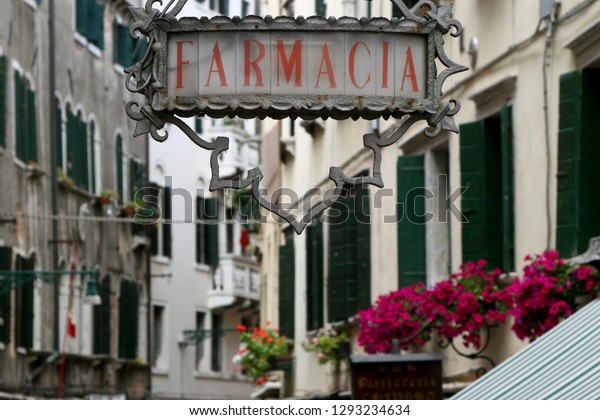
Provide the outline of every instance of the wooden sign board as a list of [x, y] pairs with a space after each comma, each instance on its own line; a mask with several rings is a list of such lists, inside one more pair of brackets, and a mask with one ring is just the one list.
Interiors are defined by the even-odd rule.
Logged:
[[406, 355], [355, 355], [351, 357], [352, 391], [353, 399], [362, 400], [424, 400], [443, 399], [442, 384], [441, 356], [436, 354], [419, 353]]

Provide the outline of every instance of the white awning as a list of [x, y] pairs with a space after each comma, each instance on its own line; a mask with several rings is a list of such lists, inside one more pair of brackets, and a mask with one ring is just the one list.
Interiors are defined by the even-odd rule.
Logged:
[[525, 399], [600, 399], [600, 299], [596, 299], [522, 350], [452, 397], [452, 399], [502, 400]]

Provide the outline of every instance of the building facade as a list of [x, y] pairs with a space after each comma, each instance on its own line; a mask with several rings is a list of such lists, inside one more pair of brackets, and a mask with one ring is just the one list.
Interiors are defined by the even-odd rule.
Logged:
[[[249, 327], [257, 325], [261, 282], [258, 255], [257, 226], [244, 218], [244, 206], [249, 202], [243, 192], [209, 191], [211, 177], [210, 152], [199, 148], [176, 127], [169, 124], [166, 129], [170, 136], [164, 143], [150, 142], [150, 185], [160, 192], [161, 221], [153, 228], [151, 321], [152, 327], [152, 393], [155, 398], [222, 399], [249, 399], [252, 389], [252, 381], [243, 375], [239, 365], [231, 361], [238, 351], [240, 340], [236, 326], [241, 324]], [[254, 120], [226, 119], [215, 120], [203, 117], [185, 119], [186, 123], [204, 140], [211, 141], [220, 136], [229, 137], [230, 149], [219, 156], [220, 179], [244, 178], [246, 172], [260, 163], [258, 132], [259, 126]], [[253, 1], [189, 1], [177, 17], [218, 15], [241, 16], [257, 13], [258, 3]]]
[[[148, 325], [150, 240], [144, 229], [134, 225], [124, 211], [133, 204], [135, 194], [146, 182], [146, 140], [132, 138], [134, 126], [124, 113], [124, 106], [133, 96], [125, 90], [125, 70], [145, 48], [144, 41], [134, 42], [127, 36], [126, 26], [131, 19], [128, 2], [84, 0], [55, 3], [53, 27], [48, 24], [51, 14], [49, 1], [17, 0], [3, 4], [0, 27], [0, 193], [4, 197], [0, 201], [0, 272], [0, 391], [48, 397], [142, 398], [149, 395], [150, 383]], [[52, 58], [55, 63], [55, 73], [51, 71]]]
[[[285, 225], [264, 225], [262, 318], [275, 321], [294, 341], [295, 369], [282, 375], [283, 395], [300, 397], [321, 396], [350, 390], [346, 365], [320, 367], [316, 357], [302, 348], [317, 332], [333, 328], [358, 334], [353, 315], [369, 306], [378, 296], [422, 280], [430, 285], [449, 277], [463, 262], [483, 259], [507, 273], [517, 273], [523, 267], [525, 255], [557, 248], [566, 259], [582, 253], [600, 229], [592, 216], [600, 209], [597, 188], [590, 171], [595, 161], [593, 136], [598, 114], [597, 72], [599, 55], [600, 4], [582, 0], [522, 2], [456, 0], [437, 4], [453, 4], [453, 15], [465, 28], [461, 38], [446, 37], [445, 50], [451, 59], [471, 69], [446, 80], [443, 94], [461, 101], [462, 108], [455, 118], [460, 125], [460, 134], [443, 132], [432, 140], [423, 135], [423, 126], [415, 126], [393, 146], [384, 149], [381, 169], [386, 188], [364, 187], [349, 191], [341, 210], [310, 225], [302, 235], [296, 235]], [[268, 121], [263, 124], [264, 156], [275, 146], [281, 150], [278, 163], [271, 170], [265, 187], [282, 190], [294, 211], [305, 212], [316, 188], [318, 197], [334, 185], [328, 178], [329, 166], [340, 166], [349, 177], [371, 171], [373, 154], [362, 146], [362, 133], [390, 134], [400, 122], [386, 121]], [[390, 1], [331, 1], [269, 3], [269, 15], [394, 16]], [[453, 383], [470, 381], [478, 367], [490, 368], [488, 362], [460, 357], [456, 352], [431, 345], [427, 350], [442, 353], [446, 392], [453, 392]], [[511, 320], [493, 331], [486, 355], [499, 363], [526, 345], [509, 332]], [[353, 340], [352, 354], [363, 352]], [[415, 12], [420, 8], [417, 2], [408, 2]]]

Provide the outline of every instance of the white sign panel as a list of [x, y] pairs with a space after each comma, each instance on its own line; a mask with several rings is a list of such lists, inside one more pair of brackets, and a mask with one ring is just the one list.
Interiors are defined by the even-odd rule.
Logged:
[[208, 32], [176, 33], [168, 35], [168, 95], [172, 97], [189, 97], [213, 95], [282, 95], [379, 96], [383, 97], [425, 99], [427, 91], [427, 37], [404, 34], [381, 34], [354, 32], [272, 32], [227, 31], [223, 32]]

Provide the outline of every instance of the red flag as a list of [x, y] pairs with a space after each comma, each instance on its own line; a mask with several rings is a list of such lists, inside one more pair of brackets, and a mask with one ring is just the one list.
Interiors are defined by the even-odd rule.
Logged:
[[76, 336], [76, 328], [75, 324], [72, 319], [71, 311], [68, 311], [67, 316], [67, 333], [70, 337], [75, 338]]
[[242, 229], [241, 232], [240, 239], [239, 241], [242, 248], [243, 249], [244, 249], [250, 244], [250, 240], [248, 232], [246, 229]]

